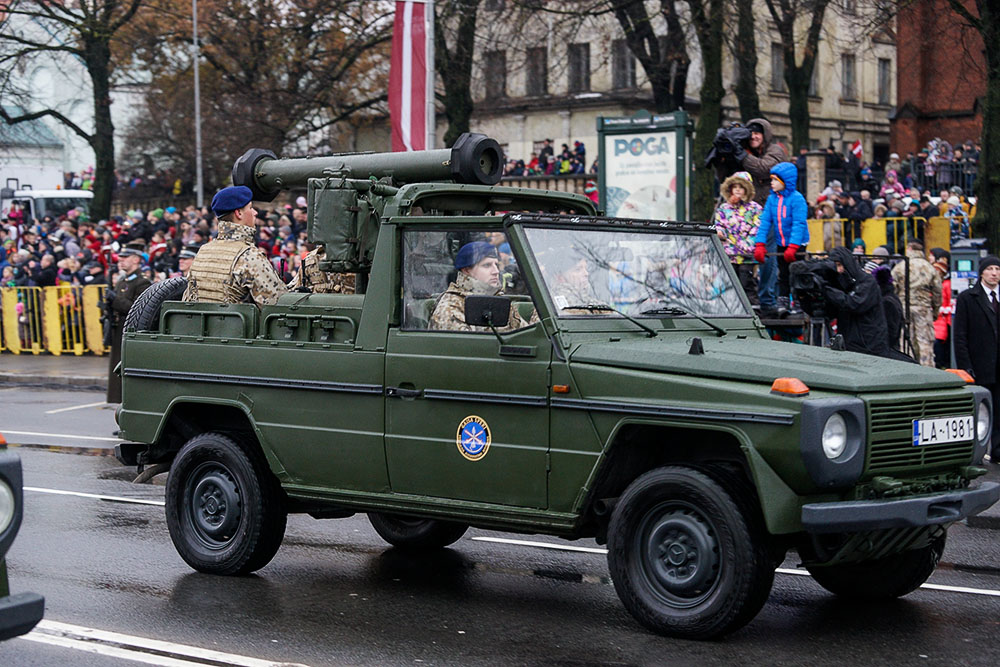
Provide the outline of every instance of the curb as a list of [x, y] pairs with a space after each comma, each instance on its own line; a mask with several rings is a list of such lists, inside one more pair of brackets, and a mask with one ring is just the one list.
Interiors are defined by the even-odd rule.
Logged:
[[91, 376], [68, 376], [38, 375], [11, 373], [0, 373], [0, 385], [56, 389], [68, 389], [78, 391], [107, 391], [107, 378]]

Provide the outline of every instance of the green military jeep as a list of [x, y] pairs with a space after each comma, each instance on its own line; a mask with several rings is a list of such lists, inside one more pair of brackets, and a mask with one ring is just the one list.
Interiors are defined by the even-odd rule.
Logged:
[[[841, 596], [879, 598], [905, 595], [927, 580], [941, 557], [948, 525], [985, 509], [1000, 497], [1000, 485], [974, 484], [991, 430], [991, 395], [952, 373], [846, 352], [769, 341], [711, 228], [700, 224], [604, 218], [580, 195], [498, 187], [502, 158], [496, 141], [467, 134], [453, 148], [419, 153], [280, 160], [262, 150], [249, 151], [234, 166], [234, 180], [269, 202], [282, 187], [308, 187], [310, 237], [326, 246], [324, 270], [358, 273], [358, 295], [288, 293], [275, 305], [180, 303], [183, 278], [155, 285], [132, 307], [121, 357], [125, 398], [117, 418], [128, 442], [117, 449], [123, 464], [169, 466], [166, 513], [171, 537], [182, 558], [199, 571], [236, 575], [262, 568], [276, 555], [290, 511], [328, 519], [365, 511], [378, 534], [398, 547], [431, 549], [453, 544], [469, 526], [607, 542], [610, 573], [622, 602], [641, 624], [666, 635], [704, 639], [733, 631], [753, 619], [769, 595], [776, 568], [791, 547], [820, 584]], [[498, 249], [505, 291], [465, 298], [466, 331], [435, 330], [428, 325], [440, 296], [455, 278], [455, 257], [466, 244], [486, 241]], [[504, 330], [515, 307], [527, 326]]]

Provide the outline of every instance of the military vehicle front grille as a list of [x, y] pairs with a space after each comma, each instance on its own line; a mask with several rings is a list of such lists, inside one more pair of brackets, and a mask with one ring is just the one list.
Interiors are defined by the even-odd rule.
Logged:
[[870, 442], [866, 464], [866, 473], [881, 473], [917, 467], [945, 467], [955, 464], [961, 464], [970, 460], [975, 443], [971, 441], [919, 446], [913, 446], [913, 420], [918, 419], [972, 414], [974, 398], [970, 395], [887, 401], [871, 400], [868, 404]]

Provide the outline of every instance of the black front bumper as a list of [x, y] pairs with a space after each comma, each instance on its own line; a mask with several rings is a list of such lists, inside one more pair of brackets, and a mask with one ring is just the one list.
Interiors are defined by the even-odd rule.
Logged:
[[937, 494], [899, 499], [821, 503], [806, 504], [802, 507], [801, 518], [804, 530], [809, 533], [832, 533], [859, 532], [884, 529], [915, 527], [952, 523], [981, 512], [1000, 500], [1000, 484], [993, 482], [982, 482], [978, 487]]
[[0, 598], [0, 641], [23, 635], [32, 630], [42, 618], [44, 613], [44, 597], [34, 593], [22, 593]]

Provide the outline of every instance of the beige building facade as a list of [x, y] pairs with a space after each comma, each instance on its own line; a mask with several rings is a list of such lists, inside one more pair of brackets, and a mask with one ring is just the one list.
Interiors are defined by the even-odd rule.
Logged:
[[[481, 35], [476, 37], [478, 58], [473, 71], [473, 95], [476, 105], [471, 129], [498, 138], [509, 158], [529, 160], [546, 138], [552, 139], [557, 154], [564, 143], [572, 149], [574, 141], [583, 141], [587, 149], [587, 168], [597, 156], [597, 117], [602, 116], [628, 116], [641, 109], [653, 110], [650, 83], [624, 44], [624, 33], [612, 14], [578, 19], [537, 12], [521, 21], [512, 19], [510, 3], [497, 0], [484, 2], [480, 10]], [[889, 117], [895, 104], [896, 50], [890, 26], [875, 31], [876, 0], [833, 0], [826, 13], [809, 104], [811, 116], [810, 149], [832, 145], [843, 151], [860, 138], [866, 160], [889, 155]], [[754, 1], [757, 30], [757, 87], [761, 109], [791, 154], [800, 147], [789, 146], [788, 96], [782, 76], [780, 40], [763, 0]], [[347, 140], [352, 150], [388, 150], [389, 130], [384, 120], [358, 127]], [[687, 51], [691, 59], [686, 88], [687, 110], [696, 118], [698, 111], [698, 96], [703, 76], [697, 40], [688, 28]], [[740, 120], [738, 102], [732, 91], [737, 71], [729, 48], [724, 46], [724, 113], [726, 120]], [[440, 143], [447, 121], [439, 108], [437, 134]], [[809, 16], [802, 16], [796, 32], [804, 39]], [[664, 24], [654, 28], [658, 36], [667, 34]], [[727, 33], [726, 40], [735, 39], [735, 26]], [[651, 14], [656, 16], [655, 3], [648, 3]]]

